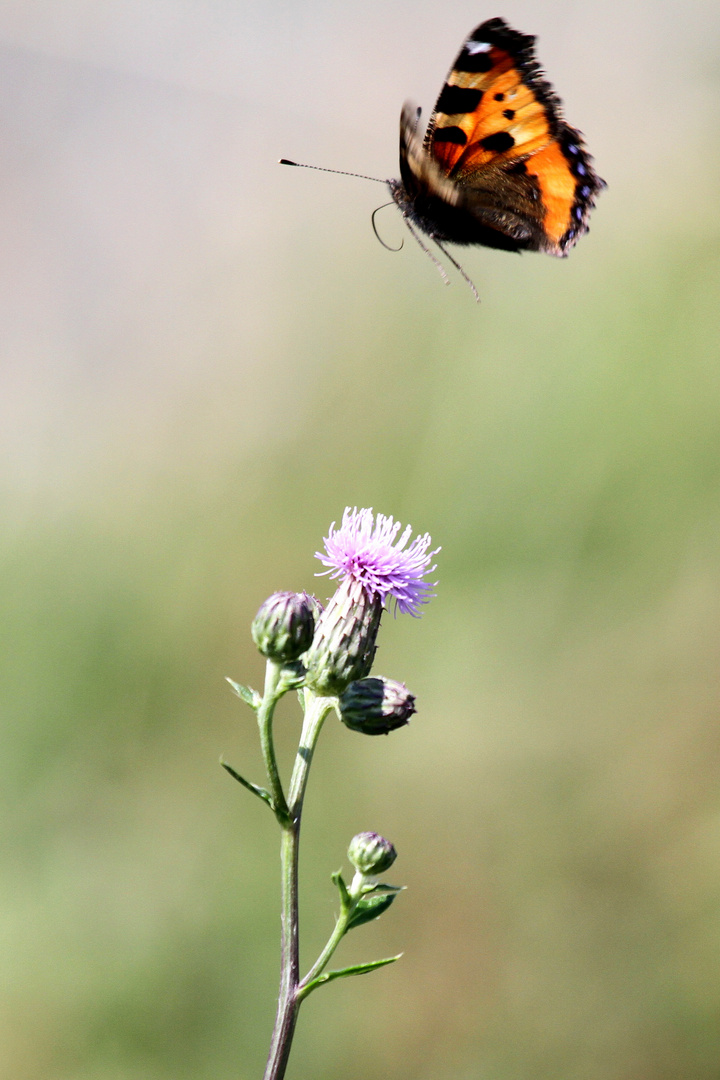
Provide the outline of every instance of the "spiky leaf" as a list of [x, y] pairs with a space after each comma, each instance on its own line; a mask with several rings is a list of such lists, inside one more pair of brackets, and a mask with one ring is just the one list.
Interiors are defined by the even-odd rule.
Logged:
[[258, 786], [247, 780], [238, 773], [234, 768], [221, 758], [220, 763], [225, 770], [237, 781], [247, 789], [264, 801], [274, 810], [274, 806], [271, 794], [264, 788]]
[[337, 979], [366, 973], [390, 964], [400, 959], [402, 953], [395, 956], [367, 963], [354, 965], [341, 969], [328, 972], [320, 975], [305, 986], [300, 988], [297, 998], [302, 999], [318, 987]]
[[249, 687], [238, 683], [226, 676], [226, 680], [230, 685], [239, 698], [255, 710], [260, 706], [262, 699], [258, 692]]

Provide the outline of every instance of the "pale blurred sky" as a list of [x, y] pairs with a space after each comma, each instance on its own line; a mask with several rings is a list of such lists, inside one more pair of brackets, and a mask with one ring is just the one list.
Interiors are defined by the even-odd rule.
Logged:
[[[326, 303], [322, 286], [305, 296], [296, 286], [336, 267], [403, 275], [417, 252], [392, 258], [376, 244], [367, 218], [380, 199], [374, 185], [277, 167], [279, 155], [384, 177], [397, 172], [397, 121], [402, 100], [413, 97], [429, 111], [464, 35], [487, 16], [502, 15], [520, 30], [537, 34], [539, 58], [565, 103], [568, 120], [584, 131], [600, 172], [611, 184], [594, 216], [591, 243], [637, 246], [652, 231], [699, 232], [717, 224], [720, 7], [700, 0], [678, 7], [669, 3], [507, 2], [502, 9], [461, 2], [449, 9], [433, 3], [263, 4], [80, 0], [63, 3], [0, 3], [2, 163], [0, 313], [2, 321], [0, 435], [11, 486], [65, 461], [69, 469], [107, 438], [148, 455], [174, 410], [193, 399], [217, 417], [217, 427], [251, 443], [267, 430], [262, 405], [237, 424], [228, 403], [236, 396], [259, 401], [269, 380], [287, 378], [281, 355], [300, 316], [322, 320]], [[285, 382], [288, 426], [303, 387]], [[402, 232], [386, 210], [383, 228], [391, 240]], [[342, 303], [353, 301], [363, 285], [351, 282]]]

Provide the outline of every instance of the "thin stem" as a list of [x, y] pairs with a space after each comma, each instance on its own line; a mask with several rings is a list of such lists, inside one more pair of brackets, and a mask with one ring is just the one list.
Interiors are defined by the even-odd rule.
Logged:
[[338, 917], [333, 931], [325, 946], [314, 965], [300, 983], [298, 987], [298, 996], [299, 1000], [306, 996], [308, 985], [319, 976], [328, 963], [342, 938], [346, 932], [348, 924], [354, 909], [354, 907], [342, 910]]
[[291, 816], [294, 820], [300, 818], [311, 763], [318, 737], [327, 714], [333, 709], [335, 699], [317, 696], [306, 688], [305, 693], [305, 716], [299, 745], [289, 787], [288, 802]]
[[301, 999], [298, 995], [299, 973], [298, 857], [302, 807], [311, 763], [317, 741], [325, 718], [333, 706], [333, 699], [317, 697], [306, 690], [306, 712], [289, 790], [289, 814], [286, 822], [282, 822], [281, 859], [281, 969], [277, 1011], [264, 1080], [283, 1080], [289, 1055]]
[[296, 990], [299, 976], [298, 873], [299, 819], [284, 826], [281, 844], [281, 869], [282, 896], [281, 919], [281, 971], [277, 1013], [269, 1051], [264, 1080], [280, 1080], [284, 1077], [293, 1037], [300, 1003], [296, 998]]
[[281, 672], [281, 666], [268, 659], [266, 667], [264, 692], [262, 701], [257, 714], [260, 736], [261, 748], [267, 772], [273, 807], [279, 822], [284, 827], [289, 820], [290, 816], [280, 777], [275, 753], [272, 729], [274, 710], [279, 699], [278, 688]]

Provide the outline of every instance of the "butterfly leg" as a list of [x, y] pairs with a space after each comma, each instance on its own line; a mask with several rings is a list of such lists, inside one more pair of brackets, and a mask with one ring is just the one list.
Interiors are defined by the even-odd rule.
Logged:
[[435, 238], [435, 243], [439, 249], [444, 255], [455, 267], [459, 272], [469, 286], [474, 296], [477, 303], [480, 303], [480, 299], [479, 294], [475, 285], [463, 268], [439, 241]]
[[411, 234], [422, 249], [435, 265], [446, 286], [450, 284], [450, 280], [444, 268], [440, 262], [425, 244], [417, 232], [410, 223], [408, 216], [404, 214], [403, 216], [407, 227]]

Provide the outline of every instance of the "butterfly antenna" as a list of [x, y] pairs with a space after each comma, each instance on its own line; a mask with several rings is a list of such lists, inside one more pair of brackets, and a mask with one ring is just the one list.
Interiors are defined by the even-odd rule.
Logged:
[[405, 222], [408, 229], [420, 247], [431, 260], [435, 266], [446, 285], [450, 285], [450, 280], [444, 268], [440, 262], [425, 244], [417, 232], [410, 223], [407, 217], [405, 217]]
[[289, 166], [306, 168], [331, 173], [359, 178], [381, 183], [386, 185], [387, 181], [374, 177], [363, 174], [341, 170], [334, 169], [316, 166], [303, 163], [298, 163], [287, 159], [281, 158], [278, 163]]
[[480, 299], [478, 291], [474, 283], [463, 268], [439, 241], [435, 240], [436, 245], [443, 253], [446, 258], [455, 266], [470, 288], [474, 296], [477, 303], [480, 303]]
[[393, 252], [397, 252], [401, 250], [404, 244], [403, 239], [398, 247], [394, 248], [385, 242], [379, 234], [376, 224], [375, 218], [377, 213], [381, 210], [389, 206], [394, 205], [394, 200], [393, 200], [376, 208], [371, 215], [371, 222], [374, 233], [377, 239], [386, 250]]

